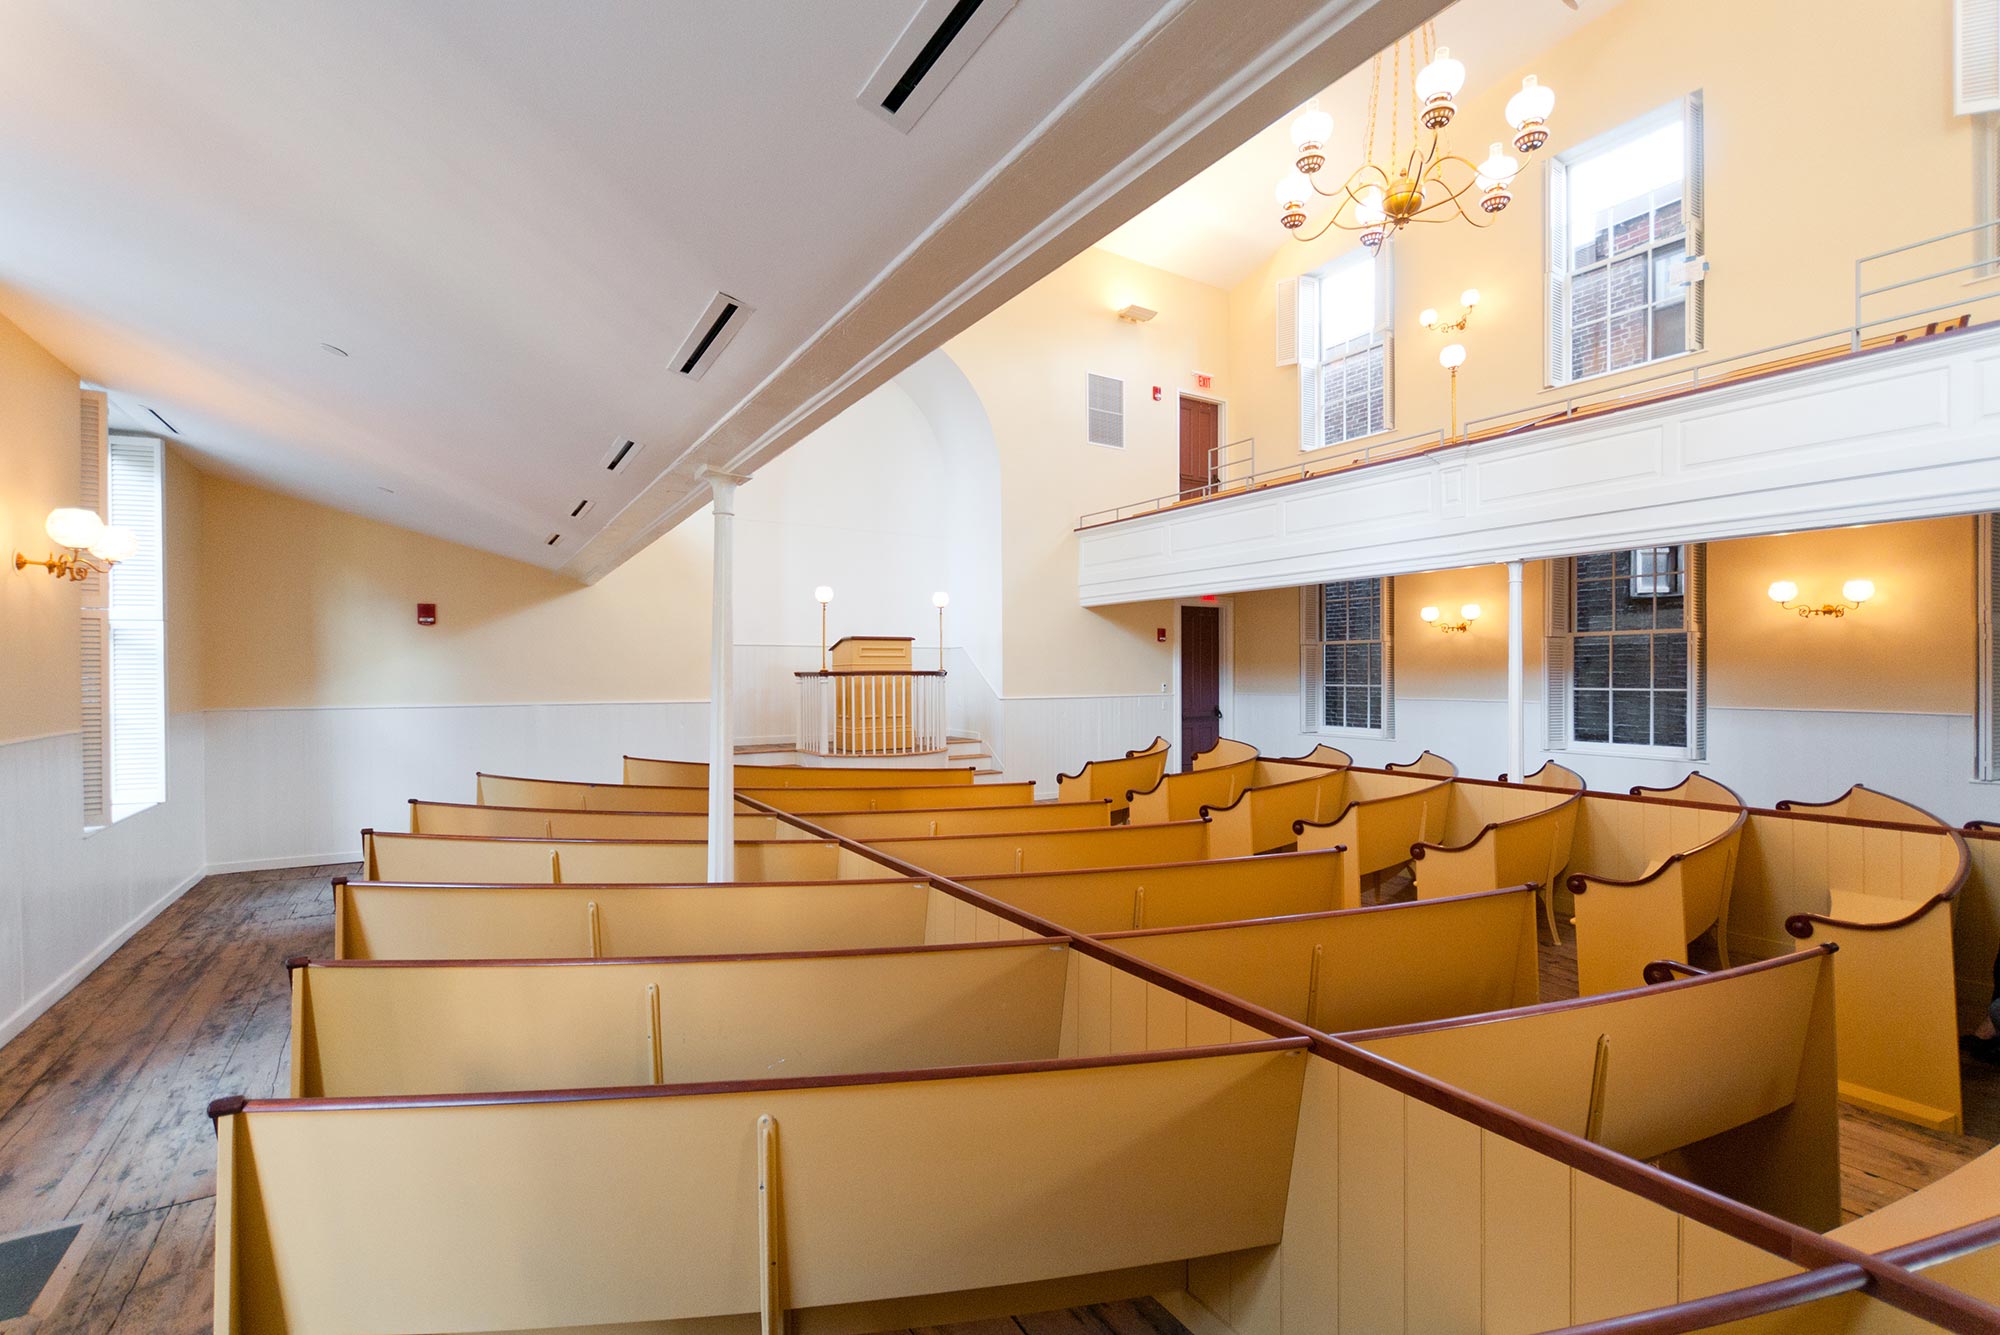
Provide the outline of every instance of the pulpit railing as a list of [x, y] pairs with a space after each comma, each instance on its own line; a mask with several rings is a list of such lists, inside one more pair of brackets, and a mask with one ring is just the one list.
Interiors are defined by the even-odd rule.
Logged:
[[799, 689], [797, 747], [804, 753], [842, 757], [916, 755], [944, 751], [948, 744], [945, 671], [820, 671], [795, 673]]

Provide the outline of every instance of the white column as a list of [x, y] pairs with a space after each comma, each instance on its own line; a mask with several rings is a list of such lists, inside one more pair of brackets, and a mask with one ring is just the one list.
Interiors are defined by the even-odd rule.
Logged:
[[1523, 620], [1523, 564], [1519, 559], [1507, 562], [1508, 586], [1508, 659], [1507, 663], [1508, 717], [1508, 774], [1512, 781], [1518, 782], [1526, 777], [1525, 756], [1523, 681], [1524, 631]]
[[714, 532], [711, 650], [709, 777], [708, 790], [708, 880], [715, 883], [735, 880], [734, 832], [733, 641], [733, 531], [735, 490], [746, 478], [703, 467], [699, 474], [712, 485]]

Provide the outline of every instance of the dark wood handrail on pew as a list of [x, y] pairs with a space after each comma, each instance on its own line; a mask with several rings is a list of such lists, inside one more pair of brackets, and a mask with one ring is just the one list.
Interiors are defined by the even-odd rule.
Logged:
[[1736, 798], [1739, 805], [1745, 805], [1733, 789], [1710, 776], [1704, 775], [1698, 770], [1692, 770], [1679, 783], [1662, 787], [1642, 785], [1632, 785], [1628, 790], [1628, 795], [1653, 800], [1693, 804], [1691, 799], [1673, 798], [1666, 795], [1683, 785], [1690, 779], [1699, 777], [1722, 788]]
[[1442, 762], [1450, 767], [1450, 775], [1442, 777], [1458, 778], [1456, 763], [1426, 748], [1410, 762], [1387, 762], [1382, 768], [1385, 773], [1406, 773], [1417, 772], [1416, 767], [1421, 764], [1426, 756]]
[[1575, 791], [1590, 792], [1588, 783], [1582, 775], [1569, 766], [1563, 765], [1552, 759], [1548, 759], [1536, 770], [1526, 775], [1521, 780], [1512, 780], [1507, 772], [1503, 772], [1497, 776], [1496, 782], [1515, 786], [1544, 787], [1533, 782], [1535, 776], [1553, 767], [1562, 769], [1568, 773], [1575, 774], [1584, 785]]
[[[1040, 935], [1068, 937], [1072, 949], [1272, 1035], [1305, 1037], [1315, 1055], [1473, 1125], [1807, 1269], [1851, 1265], [1865, 1273], [1864, 1284], [1883, 1301], [1961, 1335], [2000, 1335], [2000, 1311], [1945, 1285], [1905, 1271], [1864, 1252], [1692, 1184], [1565, 1131], [1437, 1081], [1285, 1017], [1148, 962], [1093, 937], [1080, 935], [906, 861], [886, 856], [756, 799], [740, 799], [749, 807], [779, 816], [811, 833], [827, 838]], [[1690, 1304], [1678, 1304], [1659, 1313], [1678, 1314]]]
[[[1170, 750], [1170, 744], [1163, 735], [1157, 735], [1153, 742], [1139, 748], [1129, 750], [1115, 759], [1132, 759], [1151, 754], [1157, 751], [1164, 752]], [[1080, 779], [1094, 761], [1086, 761], [1076, 774], [1057, 773], [1056, 781], [1058, 788], [1065, 782]]]
[[[1412, 908], [1412, 900], [1362, 905], [1357, 907], [1233, 920], [1223, 923], [1201, 923], [1149, 928], [1128, 929], [1093, 934], [1092, 940], [1113, 941], [1134, 937], [1156, 937], [1199, 932], [1213, 932], [1219, 927], [1236, 927], [1317, 920], [1331, 918], [1350, 918], [1356, 915]], [[1446, 904], [1524, 892], [1539, 894], [1542, 887], [1534, 882], [1423, 901], [1427, 905]]]
[[1962, 830], [1973, 833], [2000, 833], [2000, 822], [1976, 819], [1965, 822]]
[[1948, 824], [1925, 809], [1905, 800], [1857, 782], [1836, 797], [1822, 802], [1813, 802], [1800, 799], [1780, 799], [1775, 804], [1775, 809], [1782, 812], [1804, 814], [1815, 814], [1810, 809], [1830, 807], [1844, 801], [1856, 793], [1865, 793], [1894, 802], [1926, 817], [1940, 828], [1950, 828]]
[[[1004, 941], [936, 942], [881, 946], [753, 952], [712, 953], [685, 955], [642, 955], [453, 959], [348, 959], [294, 955], [283, 961], [288, 973], [307, 966], [316, 969], [478, 968], [482, 967], [569, 966], [589, 964], [670, 964], [742, 962], [945, 953], [996, 947], [1013, 948], [1025, 945], [1068, 945], [1067, 938], [1036, 936]], [[727, 883], [705, 883], [728, 889]]]
[[1549, 1331], [1546, 1335], [1686, 1335], [1728, 1323], [1787, 1310], [1815, 1301], [1865, 1289], [1872, 1277], [1867, 1269], [1855, 1263], [1836, 1263], [1743, 1288], [1648, 1311], [1581, 1323]]
[[[1678, 960], [1662, 959], [1649, 962], [1642, 970], [1643, 981], [1648, 985], [1662, 985], [1673, 981], [1677, 978], [1696, 978], [1706, 976], [1710, 971]], [[1828, 942], [1828, 948], [1837, 950], [1837, 945]]]
[[1784, 920], [1786, 933], [1800, 940], [1810, 939], [1816, 925], [1861, 931], [1878, 931], [1901, 927], [1917, 921], [1936, 909], [1955, 900], [1970, 876], [1970, 854], [1963, 834], [1948, 827], [1931, 827], [1883, 822], [1857, 822], [1880, 828], [1889, 828], [1949, 835], [1957, 851], [1957, 865], [1944, 890], [1919, 903], [1911, 912], [1896, 918], [1873, 922], [1846, 920], [1829, 915], [1809, 912], [1790, 915]]

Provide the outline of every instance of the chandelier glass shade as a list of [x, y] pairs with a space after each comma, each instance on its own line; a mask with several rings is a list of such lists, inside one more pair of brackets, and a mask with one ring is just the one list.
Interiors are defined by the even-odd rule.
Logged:
[[[1465, 66], [1436, 44], [1434, 29], [1428, 23], [1374, 60], [1362, 164], [1336, 184], [1323, 184], [1327, 144], [1334, 128], [1332, 117], [1312, 101], [1294, 120], [1290, 131], [1296, 158], [1275, 189], [1281, 223], [1297, 241], [1313, 241], [1333, 228], [1355, 232], [1371, 251], [1410, 223], [1460, 221], [1485, 228], [1508, 206], [1520, 163], [1495, 141], [1481, 163], [1449, 151], [1441, 136], [1457, 115], [1456, 99], [1466, 79]], [[1514, 151], [1527, 155], [1544, 147], [1555, 93], [1530, 74], [1505, 107]], [[1406, 57], [1411, 71], [1408, 151], [1403, 142], [1402, 71]], [[1319, 228], [1307, 233], [1308, 206], [1318, 199], [1334, 201]], [[1391, 141], [1387, 156], [1377, 160], [1377, 121], [1386, 109]], [[1390, 62], [1391, 88], [1386, 108], [1380, 94], [1385, 55]]]

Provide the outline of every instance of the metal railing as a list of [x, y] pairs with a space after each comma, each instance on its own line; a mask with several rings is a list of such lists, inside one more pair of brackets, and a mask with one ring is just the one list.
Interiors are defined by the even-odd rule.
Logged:
[[795, 743], [800, 751], [827, 757], [894, 756], [929, 754], [948, 749], [946, 673], [942, 671], [828, 672], [798, 672], [798, 726]]
[[[1298, 462], [1244, 473], [1195, 496], [1176, 493], [1083, 514], [1077, 522], [1080, 529], [1147, 515], [1187, 503], [1330, 474], [1389, 459], [1472, 445], [1574, 419], [1708, 388], [1756, 374], [1782, 373], [1937, 331], [1899, 326], [1947, 311], [1961, 314], [1969, 321], [1974, 309], [2000, 298], [2000, 220], [1959, 229], [1860, 257], [1855, 262], [1853, 324], [1750, 350], [1693, 361], [1680, 357], [1666, 370], [1468, 420], [1459, 435], [1451, 438], [1443, 428], [1354, 447], [1330, 446], [1310, 453]], [[1869, 270], [1984, 233], [1971, 260], [1867, 287]], [[1869, 300], [1957, 279], [1948, 299], [1883, 314], [1870, 313]], [[1966, 290], [1990, 282], [1990, 291]]]

